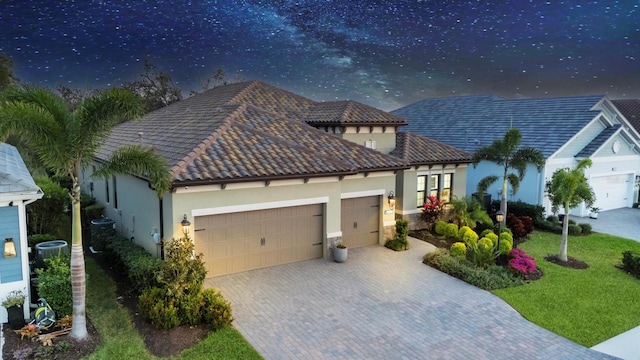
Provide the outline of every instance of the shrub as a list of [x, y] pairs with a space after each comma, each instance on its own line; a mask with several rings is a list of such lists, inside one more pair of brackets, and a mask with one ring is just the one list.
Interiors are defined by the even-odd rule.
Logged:
[[428, 224], [432, 224], [438, 220], [441, 216], [444, 210], [444, 205], [445, 207], [446, 202], [439, 200], [436, 196], [432, 196], [427, 197], [423, 206], [423, 211], [421, 215], [422, 220]]
[[450, 202], [453, 208], [451, 214], [451, 221], [461, 226], [468, 226], [474, 229], [479, 224], [492, 224], [493, 222], [478, 200], [470, 196], [460, 198], [453, 196]]
[[145, 249], [140, 246], [118, 236], [114, 235], [112, 239], [107, 242], [107, 250], [113, 254], [114, 261], [114, 265], [121, 267], [121, 271], [127, 275], [133, 287], [140, 290], [159, 286], [155, 275], [160, 271], [163, 261], [157, 258], [152, 257]]
[[507, 254], [511, 251], [512, 251], [513, 246], [512, 242], [508, 241], [502, 241], [501, 239], [499, 246], [499, 254]]
[[450, 251], [451, 255], [462, 258], [466, 258], [467, 249], [465, 243], [459, 242], [457, 242], [451, 245]]
[[202, 310], [203, 320], [204, 323], [209, 325], [215, 331], [231, 324], [233, 320], [230, 302], [226, 301], [218, 291], [214, 289], [207, 289], [202, 292], [204, 305]]
[[640, 278], [640, 253], [629, 251], [624, 251], [622, 254], [622, 268], [629, 273], [636, 277]]
[[45, 176], [40, 176], [35, 179], [36, 184], [41, 188], [44, 194], [41, 199], [26, 206], [27, 213], [29, 217], [29, 233], [39, 234], [48, 233], [55, 233], [63, 215], [65, 207], [69, 204], [70, 200], [68, 191], [61, 186], [60, 184]]
[[533, 272], [537, 269], [537, 265], [535, 259], [531, 256], [527, 254], [522, 250], [517, 248], [512, 250], [509, 254], [510, 259], [508, 263], [510, 269], [516, 273], [523, 276], [529, 274]]
[[440, 220], [441, 221], [437, 221], [435, 225], [435, 233], [441, 236], [445, 234], [445, 229], [447, 225], [447, 222]]
[[582, 233], [582, 229], [579, 225], [573, 224], [570, 223], [568, 226], [568, 234], [571, 235], [581, 235]]
[[81, 217], [83, 226], [84, 227], [89, 229], [91, 220], [99, 219], [103, 217], [104, 211], [104, 206], [98, 203], [95, 203], [82, 208], [83, 213]]
[[479, 238], [477, 234], [472, 230], [466, 231], [461, 240], [466, 244], [470, 246], [472, 246], [476, 245]]
[[518, 277], [513, 275], [510, 271], [502, 267], [494, 265], [490, 266], [485, 269], [477, 267], [465, 259], [458, 258], [451, 255], [449, 251], [445, 249], [437, 249], [436, 251], [426, 254], [423, 260], [423, 262], [443, 272], [460, 279], [470, 284], [486, 290], [492, 290], [515, 286], [522, 284], [523, 280]]
[[556, 215], [552, 215], [548, 216], [546, 220], [553, 223], [558, 223], [559, 221], [559, 217]]
[[204, 298], [202, 292], [198, 292], [194, 294], [186, 294], [176, 299], [177, 300], [178, 312], [180, 316], [181, 321], [181, 325], [197, 325], [203, 322], [202, 314], [202, 310], [204, 306]]
[[[508, 214], [512, 214], [517, 217], [526, 216], [530, 217], [533, 220], [534, 224], [544, 220], [544, 214], [543, 216], [545, 210], [543, 206], [530, 204], [522, 201], [509, 201], [507, 204], [508, 210]], [[499, 209], [500, 207], [500, 200], [496, 200], [492, 202], [492, 208]]]
[[458, 234], [457, 238], [460, 240], [462, 240], [464, 236], [464, 235], [467, 231], [471, 231], [473, 230], [469, 227], [467, 226], [463, 226], [458, 230]]
[[201, 291], [203, 283], [207, 273], [202, 258], [202, 253], [194, 255], [194, 245], [189, 236], [186, 235], [181, 238], [173, 239], [169, 242], [165, 244], [165, 261], [159, 271], [157, 277], [158, 282], [162, 288], [166, 289], [168, 295], [180, 297], [185, 294], [196, 294]]
[[491, 264], [495, 264], [496, 252], [496, 247], [494, 242], [490, 238], [484, 237], [479, 240], [475, 246], [469, 246], [468, 252], [470, 255], [470, 259], [476, 266], [483, 267], [487, 267]]
[[444, 234], [446, 237], [457, 238], [458, 232], [458, 225], [451, 223], [447, 223], [444, 232]]
[[72, 313], [72, 291], [71, 282], [70, 259], [68, 256], [56, 256], [44, 260], [45, 268], [41, 269], [36, 269], [37, 279], [36, 283], [39, 296], [46, 299], [48, 303], [55, 312], [58, 318], [61, 318]]
[[409, 242], [407, 241], [408, 231], [409, 233], [408, 226], [408, 221], [400, 219], [396, 221], [396, 231], [395, 238], [385, 241], [385, 247], [389, 248], [396, 251], [407, 250], [409, 247]]
[[587, 235], [592, 233], [592, 228], [591, 224], [587, 223], [579, 223], [578, 226], [580, 226], [582, 231], [581, 232], [582, 234]]

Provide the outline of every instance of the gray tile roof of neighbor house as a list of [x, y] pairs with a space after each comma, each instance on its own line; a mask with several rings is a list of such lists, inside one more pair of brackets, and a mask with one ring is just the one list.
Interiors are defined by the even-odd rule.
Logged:
[[353, 143], [309, 126], [300, 119], [317, 103], [261, 82], [255, 81], [219, 87], [186, 99], [145, 115], [141, 120], [126, 122], [117, 126], [99, 152], [97, 158], [105, 160], [114, 150], [124, 145], [141, 143], [152, 147], [166, 159], [171, 170], [174, 182], [188, 183], [215, 183], [323, 176], [338, 176], [366, 172], [404, 169], [409, 166], [403, 160]]
[[36, 185], [18, 151], [14, 146], [0, 142], [0, 193], [4, 194], [9, 193], [26, 193], [41, 192], [41, 189]]
[[408, 125], [402, 128], [402, 131], [410, 131], [445, 143], [470, 152], [484, 146], [490, 145], [495, 139], [502, 138], [509, 128], [518, 128], [522, 134], [521, 146], [538, 148], [545, 157], [549, 157], [568, 141], [595, 117], [598, 112], [590, 109], [605, 97], [601, 95], [553, 98], [529, 99], [506, 99], [494, 96], [466, 96], [426, 99], [395, 110], [390, 113], [404, 117], [408, 120]]
[[584, 158], [592, 156], [604, 143], [622, 127], [621, 124], [616, 124], [606, 128], [599, 134], [577, 154], [575, 156], [580, 158]]

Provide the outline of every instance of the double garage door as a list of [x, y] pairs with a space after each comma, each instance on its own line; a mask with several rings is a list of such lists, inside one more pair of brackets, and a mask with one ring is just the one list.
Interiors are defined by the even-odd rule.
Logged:
[[631, 176], [628, 174], [624, 174], [620, 175], [594, 177], [590, 180], [590, 184], [596, 196], [596, 201], [594, 205], [602, 210], [608, 210], [626, 207], [630, 206], [628, 199], [633, 190], [630, 185], [630, 180]]
[[309, 205], [214, 215], [195, 217], [195, 253], [203, 253], [208, 277], [217, 276], [288, 263], [323, 257], [323, 228], [324, 220], [322, 204]]

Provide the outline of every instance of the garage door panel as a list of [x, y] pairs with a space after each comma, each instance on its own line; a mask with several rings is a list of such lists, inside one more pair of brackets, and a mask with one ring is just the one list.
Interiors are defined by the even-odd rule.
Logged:
[[315, 258], [322, 257], [323, 230], [324, 218], [322, 214], [323, 204], [296, 207], [251, 211], [243, 213], [225, 214], [196, 217], [196, 227], [203, 230], [196, 232], [196, 251], [203, 253], [208, 276], [215, 276]]
[[376, 196], [347, 199], [343, 199], [341, 205], [341, 222], [343, 242], [349, 247], [359, 247], [378, 244], [379, 242], [380, 211], [379, 204], [380, 198]]
[[590, 180], [590, 184], [596, 196], [596, 201], [594, 206], [602, 209], [603, 210], [610, 210], [629, 206], [628, 201], [631, 192], [630, 185], [630, 174], [623, 174], [621, 175], [616, 175], [595, 177]]

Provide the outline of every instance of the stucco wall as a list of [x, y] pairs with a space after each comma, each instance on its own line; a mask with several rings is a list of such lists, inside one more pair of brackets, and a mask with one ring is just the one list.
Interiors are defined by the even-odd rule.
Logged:
[[[530, 204], [542, 204], [544, 189], [544, 183], [542, 173], [539, 173], [534, 165], [529, 164], [526, 169], [526, 174], [524, 178], [520, 183], [519, 189], [514, 195], [509, 185], [507, 196], [508, 201], [523, 201]], [[484, 193], [491, 195], [492, 200], [496, 200], [501, 198], [504, 168], [492, 163], [484, 161], [478, 164], [476, 168], [472, 166], [467, 168], [467, 179], [466, 190], [469, 195], [477, 191], [477, 185], [481, 179], [489, 175], [495, 175], [500, 178]], [[515, 173], [515, 169], [509, 169], [509, 173]]]
[[396, 148], [396, 138], [395, 129], [391, 127], [388, 127], [383, 131], [382, 127], [374, 127], [371, 129], [367, 126], [363, 126], [358, 133], [357, 128], [351, 127], [347, 128], [345, 132], [341, 135], [345, 139], [365, 147], [366, 141], [371, 140], [376, 141], [376, 150], [387, 154]]

